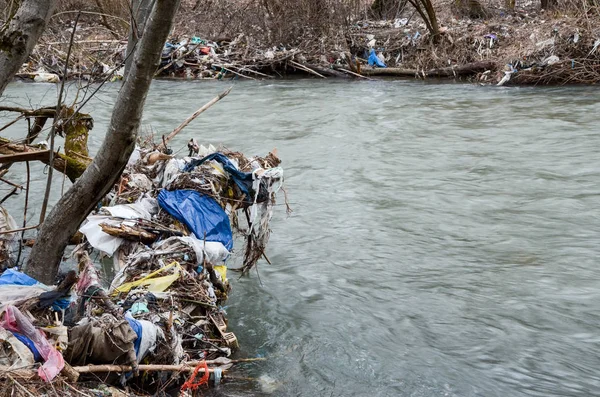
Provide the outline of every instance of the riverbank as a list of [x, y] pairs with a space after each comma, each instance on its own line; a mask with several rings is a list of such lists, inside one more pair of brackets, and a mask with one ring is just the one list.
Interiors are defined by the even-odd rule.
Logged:
[[[352, 23], [345, 30], [317, 38], [310, 37], [290, 45], [271, 45], [264, 39], [243, 29], [226, 37], [207, 37], [198, 33], [197, 25], [181, 20], [175, 28], [170, 42], [166, 44], [157, 77], [192, 79], [269, 79], [303, 75], [319, 78], [346, 78], [353, 79], [376, 78], [381, 76], [423, 79], [430, 78], [446, 78], [483, 84], [532, 85], [597, 84], [600, 80], [600, 17], [594, 16], [580, 17], [540, 10], [531, 6], [516, 11], [488, 10], [487, 19], [458, 18], [453, 13], [438, 13], [440, 36], [434, 40], [419, 17], [408, 11], [400, 18], [389, 20], [363, 20]], [[122, 77], [127, 41], [124, 31], [109, 30], [104, 26], [90, 20], [79, 23], [73, 46], [69, 77], [90, 80], [118, 79]], [[39, 81], [54, 81], [61, 76], [69, 45], [69, 29], [50, 29], [32, 54], [30, 62], [23, 67], [17, 77]], [[386, 68], [370, 67], [368, 59], [372, 49]], [[71, 27], [73, 22], [66, 18], [62, 22]], [[57, 76], [45, 75], [39, 71], [48, 72]]]

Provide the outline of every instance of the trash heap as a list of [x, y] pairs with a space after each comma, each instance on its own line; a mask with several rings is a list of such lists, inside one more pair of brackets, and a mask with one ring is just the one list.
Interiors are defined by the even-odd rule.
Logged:
[[[236, 361], [229, 357], [238, 346], [237, 336], [228, 330], [226, 315], [222, 305], [231, 289], [228, 279], [228, 260], [234, 249], [234, 233], [243, 236], [241, 273], [248, 273], [265, 253], [276, 194], [283, 186], [283, 171], [275, 151], [264, 157], [247, 158], [241, 153], [201, 146], [191, 140], [189, 157], [177, 158], [157, 150], [136, 149], [120, 180], [80, 228], [84, 240], [72, 251], [79, 268], [63, 275], [57, 286], [49, 287], [14, 269], [7, 269], [0, 277], [0, 303], [3, 314], [0, 323], [0, 373], [5, 381], [36, 382], [22, 387], [40, 392], [40, 379], [47, 382], [66, 377], [70, 383], [102, 379], [101, 383], [128, 387], [146, 394], [169, 388], [192, 390], [209, 383], [218, 384]], [[89, 255], [95, 251], [112, 257], [115, 274], [110, 285], [103, 283]]]

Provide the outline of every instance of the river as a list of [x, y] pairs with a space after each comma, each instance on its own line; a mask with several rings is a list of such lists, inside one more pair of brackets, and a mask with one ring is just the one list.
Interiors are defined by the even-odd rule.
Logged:
[[[277, 207], [272, 224], [273, 233], [267, 252], [273, 264], [260, 263], [258, 274], [234, 282], [227, 308], [230, 326], [240, 340], [242, 357], [265, 356], [268, 361], [245, 366], [236, 374], [260, 379], [254, 383], [237, 381], [220, 387], [214, 395], [348, 396], [600, 396], [600, 245], [597, 240], [600, 233], [600, 92], [595, 88], [506, 88], [399, 81], [359, 82], [299, 80], [275, 82], [236, 82], [230, 95], [197, 119], [171, 145], [179, 151], [192, 136], [202, 143], [222, 144], [248, 154], [265, 154], [276, 146], [282, 159], [293, 214], [287, 216], [283, 204]], [[155, 81], [149, 94], [144, 119], [145, 131], [168, 132], [199, 107], [228, 86], [224, 83]], [[98, 149], [107, 126], [119, 85], [107, 85], [85, 109], [96, 119], [89, 143], [92, 153]], [[16, 83], [9, 86], [3, 105], [51, 105], [57, 93], [53, 85]], [[22, 193], [6, 202], [18, 222], [22, 222]], [[41, 166], [35, 166], [32, 190], [42, 191], [45, 181]], [[6, 177], [24, 183], [23, 169], [18, 167]], [[6, 135], [23, 136], [22, 127], [13, 126]], [[63, 178], [57, 175], [54, 194], [59, 195]], [[41, 192], [32, 198], [35, 207], [41, 203]], [[241, 262], [238, 254], [231, 265]]]

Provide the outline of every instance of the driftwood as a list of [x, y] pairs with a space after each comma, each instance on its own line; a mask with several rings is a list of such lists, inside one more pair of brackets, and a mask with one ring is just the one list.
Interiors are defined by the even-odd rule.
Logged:
[[445, 68], [433, 69], [427, 71], [423, 71], [415, 69], [395, 68], [363, 68], [361, 73], [367, 76], [384, 76], [407, 77], [444, 77], [467, 76], [494, 69], [495, 67], [495, 63], [491, 61], [481, 61], [463, 65], [453, 66]]
[[159, 238], [159, 235], [148, 231], [144, 229], [133, 226], [122, 224], [118, 226], [111, 225], [103, 223], [99, 225], [101, 227], [102, 231], [112, 236], [123, 238], [129, 240], [141, 242], [145, 244], [151, 244]]

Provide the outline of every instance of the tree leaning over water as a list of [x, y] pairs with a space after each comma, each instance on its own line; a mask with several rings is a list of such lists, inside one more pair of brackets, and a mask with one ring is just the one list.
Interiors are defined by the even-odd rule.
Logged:
[[0, 96], [8, 84], [13, 78], [23, 63], [26, 62], [35, 45], [42, 34], [52, 14], [57, 1], [55, 0], [24, 0], [14, 11], [10, 6], [7, 11], [9, 12], [8, 19], [0, 29]]
[[130, 71], [124, 81], [115, 104], [106, 137], [94, 159], [83, 174], [56, 204], [42, 225], [28, 260], [25, 270], [29, 275], [44, 283], [51, 284], [56, 276], [64, 251], [71, 237], [77, 230], [81, 223], [111, 188], [120, 176], [135, 146], [145, 101], [151, 82], [160, 60], [160, 55], [171, 28], [180, 0], [156, 0], [140, 40], [137, 45]]

